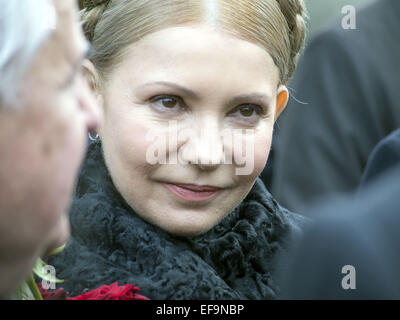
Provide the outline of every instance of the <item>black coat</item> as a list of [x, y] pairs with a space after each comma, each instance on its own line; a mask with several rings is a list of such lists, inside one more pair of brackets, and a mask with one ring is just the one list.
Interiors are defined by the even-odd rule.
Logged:
[[[314, 209], [320, 217], [304, 231], [304, 235], [293, 247], [282, 261], [285, 265], [282, 269], [282, 298], [289, 299], [400, 299], [400, 197], [400, 166], [395, 166], [378, 177], [371, 183], [363, 187], [355, 197], [341, 197], [333, 199]], [[354, 266], [353, 272], [343, 270], [343, 266]], [[349, 276], [353, 273], [353, 287], [347, 287], [351, 282]]]
[[380, 176], [385, 173], [389, 170], [399, 165], [400, 163], [400, 129], [397, 129], [392, 133], [379, 142], [377, 146], [374, 149], [369, 158], [364, 172], [360, 184], [360, 189], [371, 183]]
[[307, 48], [291, 83], [295, 99], [291, 99], [286, 109], [277, 121], [272, 148], [275, 152], [272, 161], [272, 184], [267, 186], [283, 206], [309, 216], [313, 202], [327, 195], [356, 191], [369, 156], [378, 142], [400, 126], [400, 76], [400, 0], [379, 0], [364, 8], [357, 10], [356, 20], [357, 30], [343, 29], [340, 21], [336, 22], [334, 27], [326, 30], [315, 38]]
[[280, 207], [265, 188], [259, 178], [248, 195], [223, 221], [206, 233], [192, 238], [183, 238], [174, 236], [142, 220], [122, 198], [113, 184], [104, 163], [100, 144], [92, 144], [89, 148], [88, 155], [82, 170], [70, 215], [72, 236], [66, 248], [62, 253], [47, 262], [55, 266], [58, 278], [66, 280], [63, 286], [73, 295], [78, 295], [85, 289], [91, 289], [117, 281], [120, 285], [129, 283], [134, 284], [141, 288], [140, 293], [152, 299], [270, 299], [276, 297], [278, 289], [272, 274], [274, 258], [289, 238], [298, 234], [305, 219]]

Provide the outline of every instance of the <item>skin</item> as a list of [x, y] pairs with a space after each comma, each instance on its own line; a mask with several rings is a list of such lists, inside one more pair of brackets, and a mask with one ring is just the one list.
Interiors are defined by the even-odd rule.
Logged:
[[[145, 220], [173, 234], [181, 236], [192, 236], [203, 233], [213, 227], [235, 208], [249, 192], [265, 165], [269, 154], [274, 122], [287, 104], [288, 92], [285, 86], [279, 85], [279, 72], [270, 55], [261, 47], [205, 25], [191, 25], [165, 29], [148, 35], [130, 46], [121, 62], [107, 77], [98, 98], [105, 110], [105, 120], [99, 132], [102, 140], [106, 163], [115, 185], [129, 205]], [[249, 175], [237, 175], [234, 170], [240, 166], [235, 159], [231, 165], [223, 163], [223, 149], [232, 151], [232, 145], [224, 145], [219, 135], [226, 129], [252, 129], [254, 133], [254, 155], [254, 168]], [[178, 132], [189, 128], [195, 131], [200, 139], [178, 139], [177, 145], [168, 149], [167, 158], [182, 152], [188, 164], [148, 164], [146, 153], [152, 142], [145, 139], [151, 132], [168, 136], [170, 120], [177, 120]], [[196, 203], [178, 198], [159, 182], [179, 183], [214, 186], [224, 188], [219, 194], [210, 200]], [[196, 153], [209, 161], [212, 154], [222, 155], [218, 164], [194, 164]], [[93, 65], [86, 64], [93, 78], [99, 78]], [[257, 95], [232, 102], [237, 96]], [[210, 144], [207, 150], [202, 150], [201, 143], [206, 141]], [[159, 84], [153, 82], [168, 82], [174, 85]], [[179, 89], [176, 84], [191, 91]], [[243, 143], [249, 140], [243, 135]], [[258, 114], [259, 108], [264, 111]]]
[[0, 111], [0, 148], [1, 152], [0, 185], [0, 295], [6, 297], [13, 293], [19, 283], [24, 280], [31, 269], [37, 257], [66, 242], [69, 235], [68, 211], [81, 162], [85, 154], [88, 130], [95, 130], [102, 118], [102, 113], [87, 84], [80, 67], [87, 51], [88, 46], [79, 27], [76, 3], [72, 0], [54, 0], [57, 17], [57, 27], [39, 49], [22, 83], [19, 95], [16, 102], [18, 109], [13, 109]]

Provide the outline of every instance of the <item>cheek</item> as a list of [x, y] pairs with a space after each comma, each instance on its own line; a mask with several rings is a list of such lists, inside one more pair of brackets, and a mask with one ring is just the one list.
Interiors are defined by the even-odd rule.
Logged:
[[54, 120], [54, 126], [51, 130], [51, 140], [48, 145], [53, 145], [55, 150], [54, 155], [58, 160], [60, 166], [63, 165], [65, 173], [73, 176], [77, 174], [84, 157], [86, 149], [88, 136], [87, 135], [87, 126], [86, 119], [79, 106], [75, 96], [71, 96], [66, 99], [56, 99], [52, 107], [57, 106], [59, 111], [56, 117], [58, 121]]
[[42, 144], [42, 149], [43, 163], [47, 163], [47, 170], [48, 178], [51, 183], [48, 183], [50, 189], [48, 193], [62, 207], [61, 212], [68, 206], [72, 196], [79, 169], [85, 154], [87, 139], [87, 131], [83, 119], [78, 115], [70, 113], [65, 119], [60, 119], [59, 125], [50, 130], [51, 134], [47, 134]]
[[[26, 118], [22, 119], [21, 127], [17, 127], [13, 147], [6, 162], [10, 161], [9, 170], [9, 176], [16, 184], [17, 193], [9, 196], [9, 202], [11, 206], [15, 206], [13, 212], [21, 212], [25, 221], [40, 237], [39, 242], [44, 243], [49, 239], [49, 234], [54, 230], [61, 216], [67, 212], [72, 197], [79, 168], [84, 155], [86, 143], [85, 129], [81, 118], [68, 106], [60, 105], [58, 100], [50, 101], [50, 99], [42, 104], [36, 111], [34, 106], [29, 106], [26, 112]], [[63, 233], [65, 239], [67, 232], [64, 226], [58, 234]], [[32, 244], [39, 244], [35, 240], [31, 240]]]
[[264, 139], [260, 139], [260, 141], [256, 141], [255, 145], [254, 162], [255, 171], [259, 174], [256, 175], [259, 175], [264, 168], [267, 162], [269, 155], [272, 141], [270, 136], [268, 139], [262, 138]]
[[[245, 165], [239, 165], [236, 171], [236, 175], [243, 176], [240, 178], [246, 180], [250, 179], [250, 181], [255, 179], [259, 176], [266, 165], [270, 150], [271, 146], [272, 134], [272, 130], [269, 126], [261, 130], [259, 129], [254, 132], [247, 135], [245, 137], [242, 141], [242, 150], [245, 151]], [[237, 149], [238, 151], [233, 153], [236, 155], [240, 155], [240, 144], [235, 143], [233, 149]], [[241, 162], [236, 161], [237, 165]], [[242, 159], [242, 164], [244, 159]], [[239, 159], [240, 157], [236, 158]]]
[[149, 121], [143, 120], [138, 116], [132, 116], [128, 114], [121, 114], [115, 115], [109, 113], [106, 117], [102, 134], [102, 143], [106, 160], [110, 170], [117, 180], [124, 180], [134, 176], [136, 177], [138, 173], [135, 168], [140, 168], [146, 166], [146, 153], [151, 142], [146, 138], [151, 128], [149, 128]]
[[272, 138], [272, 128], [267, 130], [263, 130], [263, 133], [259, 132], [255, 135], [254, 142], [253, 162], [254, 168], [252, 175], [255, 179], [259, 176], [265, 167], [269, 156], [271, 146]]

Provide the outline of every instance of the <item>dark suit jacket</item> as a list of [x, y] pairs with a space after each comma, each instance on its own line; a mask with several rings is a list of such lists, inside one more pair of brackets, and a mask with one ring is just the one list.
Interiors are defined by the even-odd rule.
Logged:
[[[376, 144], [394, 130], [400, 127], [400, 18], [400, 0], [379, 0], [367, 8], [357, 10], [357, 30], [344, 30], [339, 19], [331, 29], [325, 31], [312, 41], [306, 50], [293, 80], [290, 84], [292, 98], [276, 125], [271, 157], [269, 164], [262, 176], [269, 190], [283, 206], [296, 212], [307, 214], [313, 201], [327, 194], [352, 192], [356, 191], [369, 156]], [[269, 184], [268, 171], [272, 169], [272, 185]]]
[[[372, 183], [361, 190], [355, 198], [349, 198], [333, 199], [316, 209], [322, 217], [308, 229], [300, 242], [293, 245], [292, 251], [280, 260], [281, 280], [283, 288], [282, 298], [287, 299], [400, 299], [400, 167], [397, 166], [379, 177]], [[356, 273], [356, 289], [343, 290], [342, 281], [346, 274], [342, 274], [342, 268], [346, 265], [354, 266]]]
[[360, 189], [373, 182], [379, 176], [400, 163], [400, 129], [396, 129], [392, 134], [382, 140], [374, 149], [369, 158], [367, 163], [366, 168], [363, 174], [360, 185]]

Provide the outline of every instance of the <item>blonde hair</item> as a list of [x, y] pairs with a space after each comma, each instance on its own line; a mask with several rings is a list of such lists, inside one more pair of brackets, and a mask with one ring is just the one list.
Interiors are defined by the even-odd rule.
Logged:
[[296, 68], [298, 57], [304, 41], [306, 32], [305, 19], [305, 8], [303, 0], [161, 0], [80, 0], [82, 24], [86, 36], [92, 45], [92, 51], [90, 59], [104, 78], [111, 68], [122, 59], [125, 49], [131, 44], [151, 33], [169, 27], [193, 23], [206, 23], [215, 25], [239, 38], [252, 42], [262, 47], [270, 54], [279, 70], [281, 84], [286, 84], [292, 76]]

